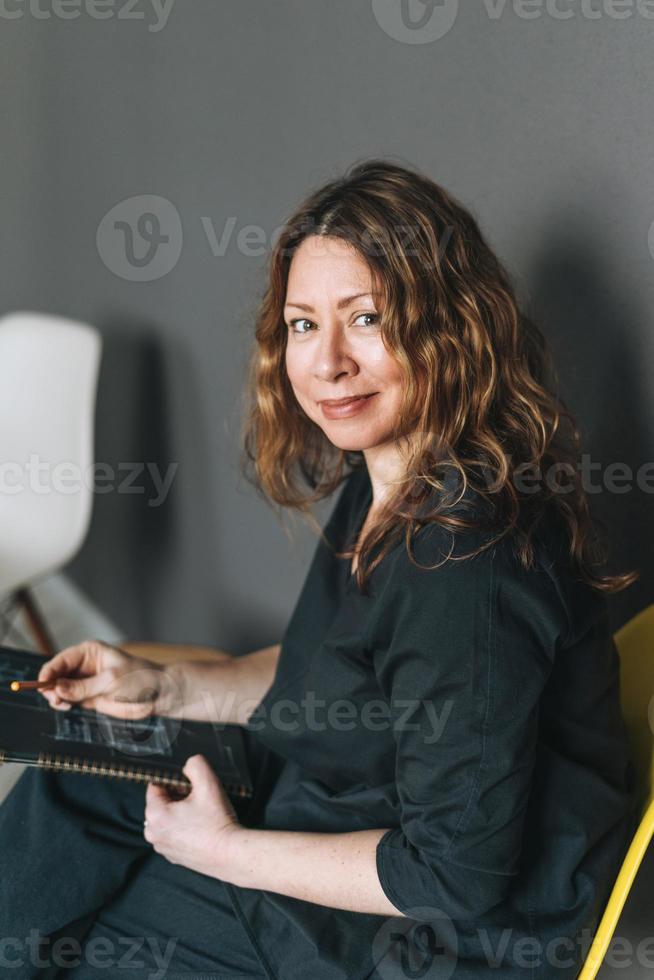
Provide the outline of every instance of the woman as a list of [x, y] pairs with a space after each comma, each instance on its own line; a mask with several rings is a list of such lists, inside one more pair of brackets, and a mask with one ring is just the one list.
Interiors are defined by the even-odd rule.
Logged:
[[[24, 774], [0, 811], [5, 889], [4, 934], [21, 935], [31, 925], [51, 940], [80, 925], [86, 941], [173, 937], [176, 945], [167, 971], [201, 969], [215, 977], [333, 978], [573, 978], [586, 951], [634, 826], [634, 782], [619, 704], [617, 653], [609, 629], [605, 594], [627, 587], [638, 574], [601, 575], [602, 549], [589, 514], [578, 468], [579, 437], [573, 419], [554, 391], [554, 375], [542, 335], [519, 309], [507, 275], [469, 213], [437, 184], [408, 168], [373, 159], [311, 194], [286, 224], [272, 251], [268, 286], [259, 311], [244, 439], [246, 472], [267, 500], [303, 511], [342, 486], [281, 643], [241, 658], [157, 666], [136, 643], [119, 650], [94, 641], [62, 651], [41, 668], [41, 679], [62, 678], [54, 690], [41, 692], [57, 711], [76, 703], [125, 718], [149, 713], [243, 724], [258, 780], [253, 806], [237, 814], [203, 756], [186, 762], [193, 789], [187, 800], [172, 800], [160, 786], [137, 787], [33, 770]], [[46, 843], [63, 837], [75, 861], [51, 855]], [[155, 964], [154, 945], [143, 942], [138, 955], [151, 972]], [[83, 962], [65, 976], [107, 975]]]

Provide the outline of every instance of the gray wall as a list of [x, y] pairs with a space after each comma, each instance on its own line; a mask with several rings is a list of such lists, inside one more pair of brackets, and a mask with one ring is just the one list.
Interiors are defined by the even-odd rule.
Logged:
[[[251, 316], [262, 286], [263, 257], [235, 240], [247, 225], [259, 226], [267, 240], [304, 193], [357, 159], [382, 154], [422, 168], [470, 206], [513, 273], [553, 347], [565, 397], [581, 423], [587, 451], [605, 466], [619, 460], [636, 470], [652, 456], [654, 408], [650, 379], [654, 368], [654, 264], [647, 241], [654, 210], [651, 53], [654, 31], [647, 9], [601, 1], [558, 4], [571, 18], [556, 16], [553, 4], [461, 3], [449, 31], [445, 19], [457, 12], [457, 3], [446, 2], [424, 28], [408, 27], [380, 0], [281, 0], [257, 3], [175, 0], [164, 27], [147, 0], [133, 10], [144, 19], [117, 18], [125, 0], [116, 0], [112, 17], [40, 18], [25, 8], [17, 19], [0, 18], [2, 311], [36, 307], [96, 323], [106, 340], [98, 398], [96, 459], [113, 464], [139, 460], [179, 466], [164, 506], [148, 506], [153, 487], [141, 476], [144, 494], [98, 494], [89, 538], [69, 569], [81, 586], [135, 638], [208, 643], [241, 652], [278, 641], [301, 585], [315, 541], [299, 523], [294, 546], [269, 510], [237, 476], [240, 384], [252, 330]], [[150, 282], [123, 278], [101, 259], [95, 240], [102, 217], [118, 203], [139, 195], [157, 195], [170, 200], [180, 214], [183, 246], [172, 270]], [[641, 567], [642, 581], [609, 601], [616, 628], [653, 597], [652, 497], [635, 486], [625, 494], [603, 493], [592, 504], [613, 531], [613, 569]], [[213, 254], [206, 231], [209, 220], [219, 236], [230, 218], [236, 228], [223, 256]]]

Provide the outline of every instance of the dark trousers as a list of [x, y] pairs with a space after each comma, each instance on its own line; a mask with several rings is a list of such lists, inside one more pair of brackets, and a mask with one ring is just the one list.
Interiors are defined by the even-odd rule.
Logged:
[[[163, 980], [227, 980], [266, 977], [245, 928], [234, 913], [226, 883], [167, 861], [142, 837], [146, 786], [128, 781], [28, 767], [0, 807], [0, 976], [25, 980], [73, 980]], [[257, 808], [265, 787], [256, 778], [257, 788], [253, 801], [238, 801], [237, 810], [242, 823], [257, 825]], [[248, 740], [248, 753], [255, 777], [262, 758], [251, 733]], [[262, 769], [270, 779], [275, 766]]]

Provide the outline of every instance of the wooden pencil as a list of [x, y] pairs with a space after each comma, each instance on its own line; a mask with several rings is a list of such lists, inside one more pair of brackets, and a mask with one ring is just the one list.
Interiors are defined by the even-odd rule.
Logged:
[[56, 680], [44, 681], [32, 680], [34, 681], [15, 680], [10, 683], [10, 690], [17, 692], [24, 690], [33, 690], [54, 687], [57, 682]]

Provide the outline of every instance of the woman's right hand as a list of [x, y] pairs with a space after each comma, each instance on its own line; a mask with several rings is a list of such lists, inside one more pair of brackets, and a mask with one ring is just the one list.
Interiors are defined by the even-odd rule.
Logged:
[[39, 671], [38, 680], [56, 681], [56, 687], [38, 690], [54, 709], [67, 711], [74, 704], [125, 719], [139, 719], [153, 714], [164, 715], [179, 707], [183, 700], [179, 682], [173, 679], [164, 666], [126, 652], [116, 647], [98, 640], [89, 640], [64, 649], [48, 660]]

